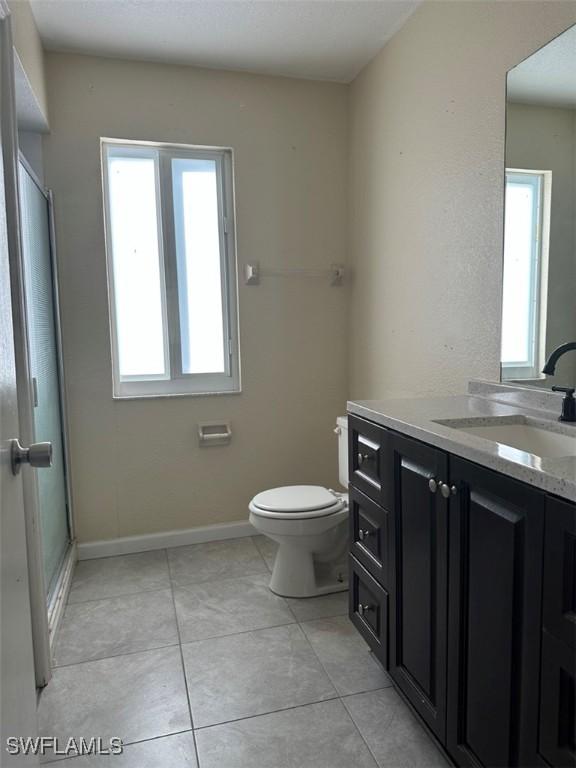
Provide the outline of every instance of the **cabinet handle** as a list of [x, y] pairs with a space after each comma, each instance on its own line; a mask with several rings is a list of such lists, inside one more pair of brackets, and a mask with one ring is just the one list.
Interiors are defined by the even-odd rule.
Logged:
[[451, 496], [457, 495], [458, 490], [455, 485], [450, 486], [445, 483], [441, 483], [440, 490], [442, 495], [446, 500]]
[[358, 466], [361, 467], [365, 461], [369, 460], [370, 459], [370, 455], [365, 453], [359, 452], [358, 453], [357, 459], [358, 463]]
[[431, 493], [435, 494], [438, 488], [438, 483], [434, 477], [433, 477], [429, 479], [429, 481], [428, 486]]
[[372, 535], [373, 532], [369, 530], [365, 529], [359, 529], [358, 534], [358, 540], [363, 541], [367, 538]]
[[358, 614], [362, 617], [368, 612], [373, 610], [373, 606], [369, 605], [368, 604], [364, 605], [361, 603], [359, 603], [357, 609]]

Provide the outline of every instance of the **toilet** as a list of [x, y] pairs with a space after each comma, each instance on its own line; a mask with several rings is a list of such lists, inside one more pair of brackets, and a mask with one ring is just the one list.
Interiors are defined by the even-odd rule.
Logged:
[[[279, 596], [305, 598], [347, 590], [347, 567], [344, 561], [348, 539], [348, 495], [315, 485], [292, 485], [270, 489], [257, 494], [249, 504], [250, 522], [259, 533], [275, 541], [278, 547], [270, 583], [270, 590]], [[348, 462], [347, 417], [338, 417], [335, 431], [339, 441], [339, 482], [344, 488], [348, 488]]]

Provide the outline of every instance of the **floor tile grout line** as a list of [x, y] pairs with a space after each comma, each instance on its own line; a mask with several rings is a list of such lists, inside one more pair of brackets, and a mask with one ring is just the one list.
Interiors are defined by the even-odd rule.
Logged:
[[374, 762], [377, 768], [384, 768], [372, 750], [366, 739], [364, 737], [352, 714], [347, 707], [343, 699], [347, 697], [344, 696], [339, 699], [345, 711], [359, 737], [366, 747]]
[[[302, 622], [298, 622], [302, 629], [302, 631], [308, 640], [319, 662], [336, 689], [337, 687], [335, 682], [316, 651], [312, 642], [309, 638], [302, 624], [312, 624], [316, 622], [320, 622], [332, 619], [345, 617], [349, 620], [348, 614], [342, 614], [339, 616], [327, 617], [323, 617], [316, 619], [310, 619]], [[366, 644], [365, 652], [378, 669], [384, 673], [388, 679], [391, 679], [387, 671], [374, 656], [372, 651], [368, 645]], [[376, 689], [367, 689], [370, 690], [377, 690], [391, 686], [380, 686]], [[356, 692], [351, 694], [339, 694], [343, 696], [356, 695]], [[369, 691], [361, 691], [365, 693]]]
[[103, 555], [96, 557], [77, 558], [77, 563], [87, 563], [102, 560], [108, 560], [123, 557], [129, 557], [165, 551], [167, 547], [157, 547], [159, 548], [146, 549], [133, 552], [126, 552], [110, 555]]
[[[240, 578], [254, 576], [264, 574], [270, 574], [270, 569], [258, 547], [254, 541], [254, 535], [251, 536], [239, 537], [232, 539], [216, 540], [213, 542], [198, 542], [197, 544], [185, 545], [181, 547], [174, 547], [166, 548], [169, 576], [173, 585], [180, 587], [184, 587], [192, 584], [199, 585], [193, 580], [184, 584], [174, 584], [175, 580], [172, 574], [173, 570], [171, 566], [169, 551], [176, 549], [187, 547], [200, 547], [205, 544], [216, 543], [224, 543], [244, 540], [249, 539], [256, 553], [262, 561], [264, 567], [264, 571], [256, 571], [252, 573], [243, 574]], [[230, 580], [236, 578], [229, 576], [221, 579], [212, 579], [199, 583], [214, 583], [219, 581]]]
[[[306, 639], [310, 643], [300, 624], [342, 616], [346, 614], [338, 614], [300, 621], [296, 617], [285, 598], [283, 598], [287, 609], [293, 619], [280, 624], [266, 625], [224, 634], [212, 635], [191, 640], [182, 639], [178, 617], [178, 611], [175, 604], [174, 589], [153, 590], [155, 591], [170, 591], [175, 613], [175, 622], [178, 638], [177, 642], [169, 643], [157, 646], [101, 656], [91, 659], [86, 659], [65, 664], [54, 664], [53, 668], [60, 669], [103, 660], [163, 649], [183, 645], [189, 645], [206, 641], [246, 634], [289, 626], [299, 625]], [[314, 651], [318, 661], [332, 683], [332, 679], [317, 655]]]
[[[369, 694], [395, 687], [392, 683], [391, 685], [372, 689], [367, 689], [347, 694], [340, 694], [336, 691], [336, 695], [331, 697], [289, 706], [239, 718], [235, 718], [203, 726], [193, 727], [171, 733], [125, 742], [124, 745], [128, 746], [169, 737], [184, 733], [206, 729], [257, 718], [301, 708], [322, 704], [329, 701], [342, 700], [351, 698], [362, 695]], [[61, 759], [66, 760], [71, 758], [66, 757]], [[51, 762], [62, 762], [59, 760]], [[193, 723], [192, 716], [191, 723]]]
[[352, 698], [356, 696], [369, 694], [374, 693], [378, 691], [386, 690], [394, 687], [393, 684], [388, 685], [380, 686], [376, 688], [372, 688], [364, 689], [350, 693], [340, 694], [339, 695], [342, 700]]
[[131, 651], [103, 656], [91, 659], [86, 659], [81, 661], [73, 662], [66, 664], [52, 664], [52, 669], [64, 669], [81, 665], [103, 661], [110, 659], [114, 659], [136, 655], [140, 653], [147, 653], [176, 647], [181, 644], [177, 641], [172, 643]]
[[[343, 700], [366, 694], [374, 693], [394, 686], [392, 685], [379, 688], [360, 691], [348, 694], [345, 694], [274, 710], [206, 725], [151, 737], [132, 741], [124, 742], [124, 746], [131, 746], [167, 738], [190, 732], [194, 735], [196, 731], [206, 730], [257, 718], [312, 706], [316, 706], [325, 703], [333, 701], [340, 701], [344, 707], [347, 714], [353, 723], [361, 738], [368, 748], [376, 763], [380, 768], [380, 764], [374, 756], [369, 746], [360, 732], [351, 714], [345, 704]], [[56, 760], [48, 761], [42, 764], [47, 764], [54, 765], [58, 763], [62, 763], [79, 756], [73, 755]]]
[[308, 637], [304, 629], [301, 625], [301, 621], [297, 623], [302, 633], [309, 645], [314, 655], [323, 671], [330, 682], [332, 686], [340, 698], [340, 693], [337, 687], [335, 682], [324, 665], [314, 647], [311, 641]]
[[[174, 592], [174, 586], [172, 583], [171, 590], [171, 596], [176, 626], [180, 659], [189, 714], [192, 731], [195, 755], [198, 768], [200, 768], [200, 759], [195, 732], [193, 715], [187, 676], [183, 652], [182, 642]], [[166, 548], [165, 552], [168, 569], [170, 569], [168, 551]]]
[[201, 731], [221, 726], [267, 716], [302, 708], [339, 700], [340, 696], [336, 695], [330, 697], [304, 703], [276, 709], [269, 711], [232, 719], [216, 723], [212, 723], [207, 725], [198, 726], [194, 731]]
[[[192, 728], [151, 737], [147, 739], [141, 739], [125, 742], [123, 740], [123, 747], [128, 747], [149, 742], [167, 739], [187, 733], [194, 734], [194, 729]], [[70, 760], [82, 757], [82, 755], [72, 755], [52, 760], [41, 762], [40, 767], [44, 765], [50, 765], [54, 766], [61, 763], [64, 763]]]
[[220, 635], [213, 635], [192, 640], [181, 640], [181, 645], [191, 645], [195, 643], [199, 643], [211, 640], [214, 641], [225, 638], [233, 637], [239, 635], [244, 635], [249, 633], [262, 631], [270, 629], [275, 629], [283, 627], [293, 626], [299, 624], [295, 619], [281, 624], [265, 625], [267, 626], [258, 627]]
[[251, 539], [253, 545], [257, 551], [261, 558], [265, 566], [267, 573], [271, 574], [273, 569], [274, 568], [271, 568], [266, 560], [264, 555], [260, 548], [254, 539], [255, 539], [255, 536], [252, 536]]
[[289, 711], [295, 709], [300, 709], [305, 707], [318, 705], [330, 701], [341, 700], [345, 699], [367, 694], [375, 693], [382, 690], [386, 690], [392, 686], [384, 686], [379, 688], [363, 690], [348, 694], [339, 694], [336, 690], [336, 695], [331, 697], [294, 705], [246, 716], [240, 717], [196, 727], [194, 730], [198, 731], [238, 722], [254, 719], [260, 717], [264, 717], [271, 714], [276, 714]]
[[[211, 640], [216, 640], [285, 627], [298, 626], [301, 630], [304, 637], [310, 646], [316, 658], [334, 687], [332, 679], [310, 641], [301, 625], [314, 621], [321, 621], [330, 618], [338, 618], [346, 614], [341, 614], [330, 617], [323, 617], [319, 619], [311, 619], [301, 623], [297, 620], [286, 622], [282, 624], [267, 625], [263, 627], [258, 627], [222, 635], [214, 635], [192, 640], [182, 640], [178, 619], [178, 613], [172, 596], [175, 613], [175, 621], [178, 638], [176, 642], [120, 653], [64, 664], [54, 664], [53, 669], [62, 669], [105, 660], [166, 649], [178, 646], [191, 645]], [[341, 694], [345, 696], [354, 695], [392, 686], [392, 682], [389, 686], [379, 686], [379, 688], [356, 692], [349, 694]]]
[[221, 578], [213, 578], [201, 581], [192, 581], [184, 583], [179, 583], [170, 577], [171, 585], [177, 588], [197, 587], [199, 588], [206, 585], [216, 584], [228, 581], [232, 581], [236, 582], [243, 579], [253, 579], [259, 577], [270, 577], [270, 573], [267, 569], [266, 571], [256, 571], [243, 574], [240, 576], [228, 576]]
[[134, 592], [124, 593], [116, 595], [110, 595], [71, 602], [67, 601], [65, 608], [66, 609], [101, 601], [120, 599], [131, 597], [144, 594], [152, 594], [156, 592], [168, 591], [171, 590], [171, 585], [169, 582], [167, 586], [161, 587], [156, 587], [152, 589], [145, 589]]
[[[304, 629], [301, 625], [303, 623], [311, 623], [314, 621], [321, 621], [325, 618], [339, 618], [339, 616], [333, 617], [324, 617], [320, 619], [309, 620], [305, 622], [298, 622], [304, 635], [308, 641], [319, 663], [333, 686], [337, 692], [340, 698], [344, 698], [364, 693], [368, 693], [375, 690], [382, 690], [394, 686], [388, 673], [377, 661], [373, 659], [374, 663], [382, 670], [390, 681], [390, 685], [380, 686], [347, 694], [340, 693], [335, 682], [316, 651], [313, 644], [307, 635]], [[366, 645], [366, 651], [370, 656], [371, 652], [370, 649]], [[346, 614], [341, 614], [341, 616], [346, 616]]]

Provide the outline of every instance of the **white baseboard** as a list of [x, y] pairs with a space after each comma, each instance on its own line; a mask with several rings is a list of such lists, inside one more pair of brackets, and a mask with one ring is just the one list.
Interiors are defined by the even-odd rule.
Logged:
[[149, 551], [159, 549], [257, 535], [256, 531], [248, 521], [238, 521], [238, 522], [219, 524], [180, 530], [176, 530], [152, 534], [89, 542], [78, 544], [77, 551], [79, 560], [83, 560]]

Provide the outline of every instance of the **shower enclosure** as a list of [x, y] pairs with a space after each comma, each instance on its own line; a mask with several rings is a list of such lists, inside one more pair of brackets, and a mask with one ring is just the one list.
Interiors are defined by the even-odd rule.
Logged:
[[[71, 544], [70, 502], [61, 351], [56, 266], [54, 256], [51, 199], [21, 155], [19, 166], [19, 180], [21, 235], [29, 374], [32, 382], [32, 396], [34, 440], [52, 442], [53, 459], [52, 468], [36, 473], [37, 493], [37, 510], [35, 524], [28, 526], [28, 535], [36, 538], [32, 551], [35, 560], [42, 559], [41, 567], [31, 572], [31, 590], [37, 589], [37, 607], [48, 613], [38, 625], [48, 627], [48, 638], [35, 638], [36, 642], [49, 642], [49, 634], [53, 624], [51, 615], [61, 582], [61, 576]], [[39, 677], [45, 680], [51, 676], [48, 669]]]

